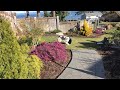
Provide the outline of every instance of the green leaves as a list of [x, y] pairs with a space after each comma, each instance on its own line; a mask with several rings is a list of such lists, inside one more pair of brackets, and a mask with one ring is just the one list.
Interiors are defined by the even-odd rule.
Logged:
[[[27, 55], [30, 50], [28, 45], [26, 44], [21, 44], [21, 47], [19, 44], [16, 38], [15, 37], [13, 32], [11, 28], [10, 27], [10, 23], [5, 20], [2, 18], [0, 18], [0, 36], [1, 40], [0, 45], [0, 78], [5, 79], [33, 79], [40, 78], [40, 72], [42, 65], [43, 67], [42, 63], [39, 58]], [[31, 58], [32, 57], [34, 58]]]
[[59, 16], [60, 20], [60, 21], [64, 21], [65, 17], [69, 14], [68, 13], [67, 11], [56, 11], [56, 16]]

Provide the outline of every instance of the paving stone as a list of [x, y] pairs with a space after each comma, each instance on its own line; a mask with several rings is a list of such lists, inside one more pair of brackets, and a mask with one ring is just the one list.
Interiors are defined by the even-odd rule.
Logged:
[[85, 49], [87, 50], [72, 50], [73, 54], [73, 56], [72, 60], [68, 66], [64, 71], [58, 78], [59, 79], [105, 79], [104, 69], [103, 65], [102, 58], [97, 52], [98, 51], [93, 50], [89, 50]]

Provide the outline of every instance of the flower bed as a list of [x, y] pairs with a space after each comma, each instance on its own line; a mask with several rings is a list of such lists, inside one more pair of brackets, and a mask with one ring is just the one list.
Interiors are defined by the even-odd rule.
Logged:
[[70, 50], [67, 50], [67, 57], [65, 61], [61, 60], [62, 61], [58, 61], [52, 62], [54, 61], [43, 61], [44, 67], [41, 72], [41, 79], [55, 79], [63, 72], [66, 67], [70, 62], [72, 58], [72, 54]]
[[44, 66], [41, 73], [41, 78], [44, 79], [56, 79], [63, 71], [69, 63], [71, 59], [72, 55], [71, 50], [66, 50], [66, 49], [65, 45], [59, 42], [52, 42], [48, 43], [44, 42], [46, 43], [41, 43], [41, 44], [35, 47], [35, 48], [31, 53], [31, 54], [36, 55], [43, 61]]
[[39, 44], [41, 45], [36, 46], [35, 50], [32, 51], [31, 54], [36, 55], [41, 59], [46, 61], [47, 59], [47, 61], [50, 60], [66, 60], [67, 54], [66, 53], [66, 49], [65, 45], [64, 45], [59, 42], [54, 42], [48, 43], [44, 42], [44, 43]]

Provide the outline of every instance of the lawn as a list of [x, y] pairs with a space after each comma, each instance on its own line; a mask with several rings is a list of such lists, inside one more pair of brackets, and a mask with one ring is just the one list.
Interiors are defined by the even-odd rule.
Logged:
[[[72, 44], [66, 47], [69, 49], [73, 49], [75, 50], [82, 49], [96, 49], [98, 47], [95, 43], [97, 40], [97, 42], [102, 41], [104, 37], [108, 37], [111, 35], [107, 34], [105, 34], [97, 38], [90, 38], [76, 37], [71, 37], [72, 39]], [[42, 41], [50, 42], [55, 41], [57, 41], [57, 36], [43, 36], [42, 39]]]

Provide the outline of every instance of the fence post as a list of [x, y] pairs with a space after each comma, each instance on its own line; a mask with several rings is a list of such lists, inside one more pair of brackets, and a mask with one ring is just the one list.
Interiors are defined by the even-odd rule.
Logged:
[[59, 31], [59, 16], [57, 16], [56, 21], [56, 27]]

